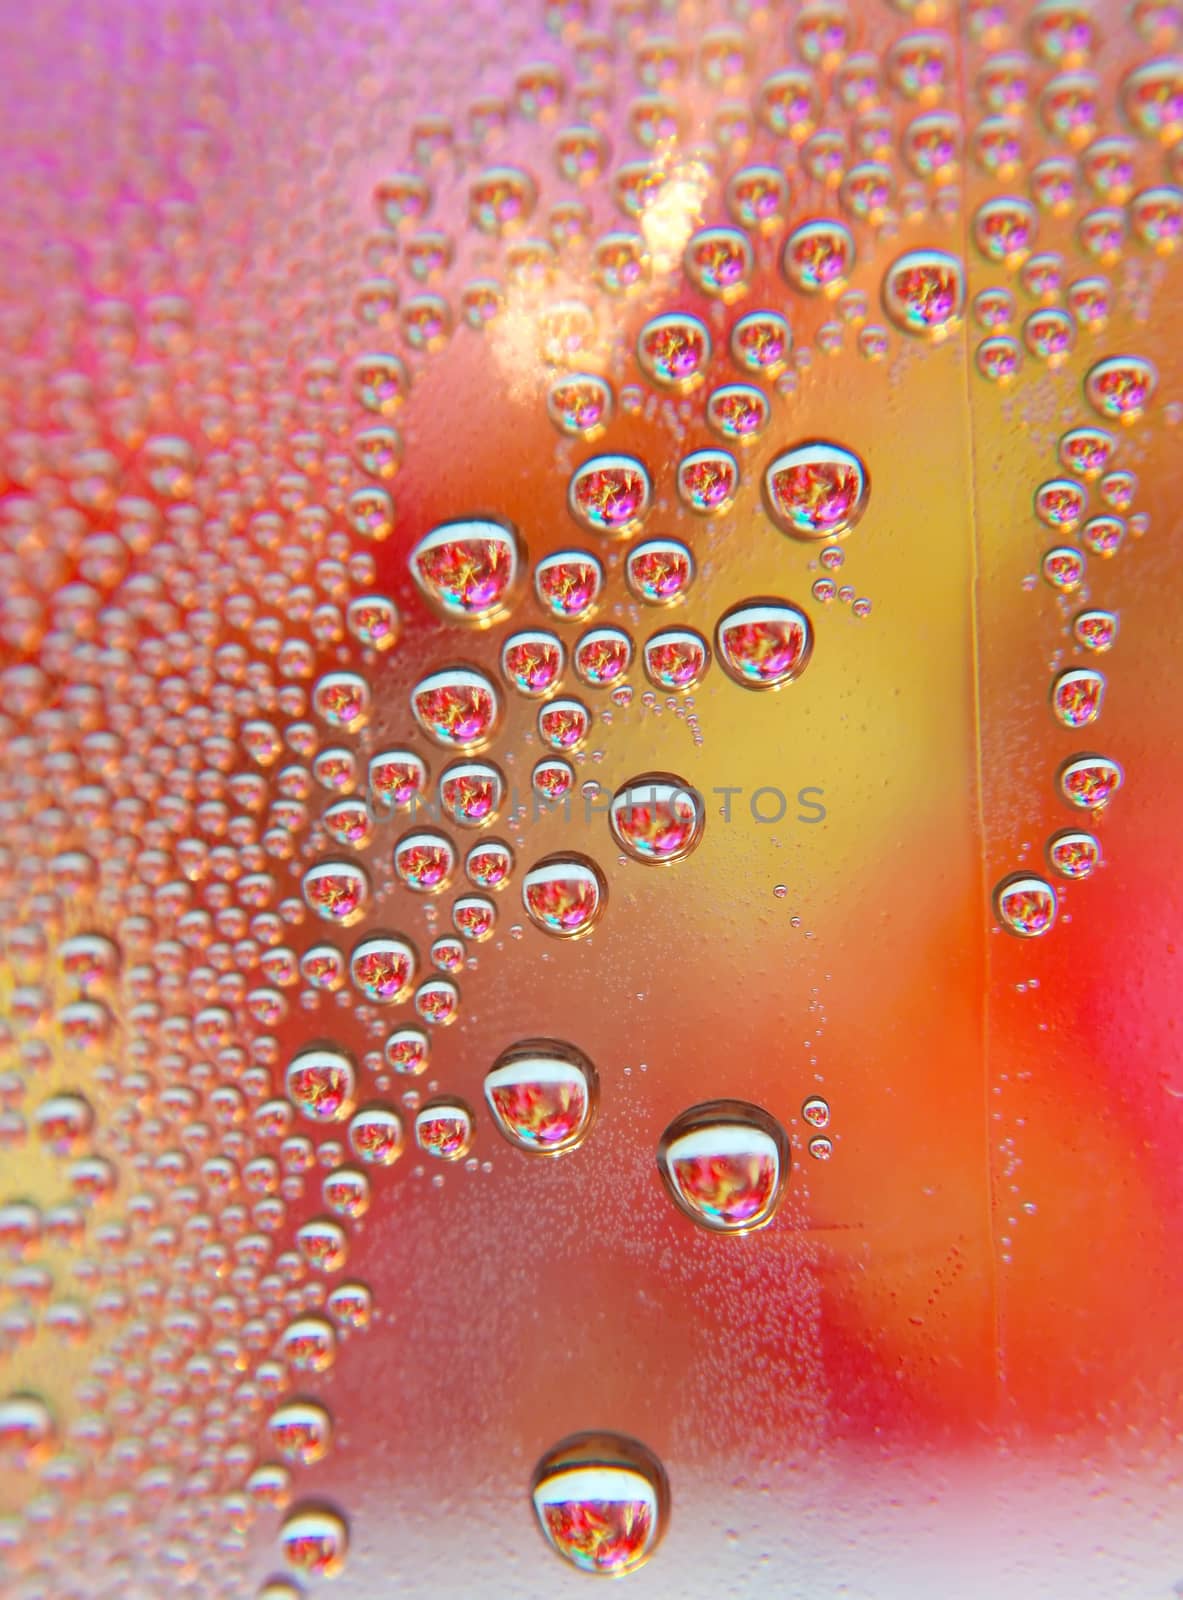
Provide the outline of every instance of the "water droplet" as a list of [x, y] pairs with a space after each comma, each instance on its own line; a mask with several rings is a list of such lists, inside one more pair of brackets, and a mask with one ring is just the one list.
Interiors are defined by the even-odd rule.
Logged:
[[425, 1072], [429, 1062], [430, 1048], [429, 1038], [421, 1029], [413, 1027], [402, 1027], [389, 1034], [384, 1045], [384, 1058], [397, 1074], [420, 1075]]
[[365, 915], [369, 892], [369, 881], [364, 869], [354, 863], [342, 860], [329, 860], [318, 863], [306, 871], [302, 880], [302, 889], [305, 902], [317, 916], [340, 927], [347, 927], [357, 922]]
[[333, 1325], [320, 1317], [311, 1316], [297, 1319], [288, 1325], [281, 1338], [281, 1351], [288, 1365], [295, 1372], [322, 1373], [328, 1370], [335, 1360], [337, 1341]]
[[1073, 668], [1059, 674], [1052, 684], [1051, 699], [1054, 714], [1059, 722], [1068, 727], [1077, 728], [1089, 725], [1096, 721], [1101, 711], [1105, 682], [1101, 673], [1092, 668]]
[[614, 841], [629, 855], [642, 863], [667, 863], [682, 859], [696, 848], [701, 838], [705, 821], [704, 798], [683, 780], [670, 773], [650, 772], [632, 779], [617, 789], [610, 804], [608, 819]]
[[534, 925], [545, 932], [561, 938], [579, 937], [591, 931], [601, 915], [607, 898], [607, 884], [600, 870], [590, 858], [576, 854], [559, 854], [543, 858], [524, 875], [522, 886], [522, 899], [524, 907]]
[[465, 873], [471, 883], [479, 889], [496, 890], [504, 887], [513, 871], [513, 855], [509, 846], [501, 840], [491, 839], [482, 841], [471, 848], [465, 859]]
[[1041, 936], [1049, 932], [1056, 920], [1057, 904], [1055, 891], [1044, 879], [1028, 873], [1018, 872], [1003, 879], [997, 886], [994, 893], [995, 913], [1001, 925], [1018, 936], [1028, 938]]
[[732, 384], [713, 390], [706, 403], [706, 418], [708, 425], [726, 440], [743, 445], [753, 443], [764, 431], [770, 419], [771, 412], [768, 400], [761, 391], [749, 385]]
[[544, 630], [531, 630], [509, 636], [504, 642], [501, 653], [501, 670], [508, 683], [520, 693], [529, 697], [543, 697], [559, 685], [565, 665], [565, 651], [558, 637]]
[[745, 234], [734, 228], [716, 227], [700, 230], [692, 235], [685, 246], [684, 265], [687, 278], [701, 292], [729, 305], [747, 291], [753, 269], [753, 256], [751, 246]]
[[803, 539], [828, 539], [842, 537], [854, 528], [866, 510], [871, 486], [865, 466], [857, 455], [843, 447], [824, 441], [806, 441], [777, 456], [766, 469], [763, 482], [765, 503], [771, 519], [781, 531]]
[[980, 374], [990, 382], [1006, 384], [1013, 380], [1021, 365], [1022, 358], [1020, 348], [1012, 338], [1005, 336], [998, 336], [981, 341], [975, 353], [975, 363]]
[[1041, 572], [1044, 579], [1051, 587], [1061, 593], [1070, 594], [1079, 588], [1084, 578], [1085, 564], [1080, 552], [1069, 546], [1058, 546], [1046, 552], [1041, 563]]
[[768, 310], [757, 310], [737, 320], [731, 332], [730, 347], [733, 360], [742, 370], [771, 379], [783, 371], [792, 349], [792, 335], [787, 321], [778, 313]]
[[446, 620], [472, 623], [484, 627], [504, 618], [512, 607], [527, 556], [517, 531], [510, 523], [474, 518], [441, 523], [415, 545], [409, 557], [410, 572], [419, 590], [436, 612]]
[[1105, 431], [1094, 427], [1083, 427], [1070, 430], [1063, 435], [1058, 446], [1059, 458], [1064, 467], [1086, 480], [1090, 480], [1100, 476], [1106, 469], [1115, 448], [1115, 441], [1112, 435]]
[[411, 693], [411, 710], [421, 730], [437, 744], [466, 752], [480, 748], [492, 738], [499, 724], [502, 710], [500, 695], [492, 680], [475, 668], [457, 666], [438, 671], [421, 680]]
[[354, 1097], [357, 1080], [353, 1062], [344, 1052], [325, 1045], [315, 1045], [291, 1058], [285, 1079], [285, 1092], [296, 1110], [311, 1122], [344, 1122], [354, 1108]]
[[346, 963], [343, 955], [334, 945], [320, 944], [308, 949], [300, 958], [300, 973], [304, 980], [311, 988], [334, 993], [342, 987], [346, 979]]
[[828, 1136], [815, 1136], [809, 1140], [808, 1149], [810, 1156], [817, 1160], [827, 1161], [833, 1156], [833, 1142]]
[[326, 674], [318, 681], [313, 692], [313, 708], [331, 729], [342, 732], [356, 732], [369, 721], [371, 697], [368, 684], [358, 674], [350, 672], [334, 672]]
[[1035, 240], [1038, 226], [1037, 213], [1030, 203], [1014, 197], [1002, 197], [983, 203], [975, 215], [973, 227], [975, 241], [982, 254], [989, 260], [1010, 267], [1018, 267], [1030, 252]]
[[573, 437], [592, 439], [602, 432], [612, 416], [612, 390], [604, 379], [593, 373], [561, 374], [552, 381], [547, 398], [548, 416], [561, 433]]
[[536, 763], [531, 775], [532, 786], [536, 793], [550, 800], [556, 800], [571, 793], [575, 780], [574, 770], [568, 762], [557, 757], [547, 757]]
[[640, 460], [626, 455], [602, 455], [591, 458], [573, 473], [568, 492], [568, 506], [575, 521], [584, 529], [610, 537], [624, 537], [638, 529], [650, 510], [652, 490], [647, 470]]
[[561, 1154], [582, 1144], [594, 1121], [598, 1103], [598, 1078], [592, 1063], [573, 1046], [548, 1039], [522, 1040], [502, 1053], [484, 1079], [485, 1096], [497, 1128], [510, 1143], [529, 1153]]
[[499, 769], [488, 761], [457, 761], [448, 766], [440, 776], [439, 795], [442, 808], [457, 827], [479, 828], [493, 821], [503, 804], [505, 796], [505, 780]]
[[495, 927], [497, 912], [493, 902], [482, 896], [466, 896], [457, 899], [452, 906], [452, 924], [465, 940], [474, 943], [481, 942], [490, 937]]
[[854, 267], [855, 247], [853, 236], [843, 224], [834, 220], [818, 219], [803, 223], [790, 234], [785, 244], [782, 259], [782, 269], [790, 285], [807, 294], [824, 293], [831, 296], [837, 294], [846, 284]]
[[508, 166], [490, 167], [470, 184], [468, 211], [470, 221], [475, 228], [488, 235], [505, 235], [520, 227], [532, 215], [537, 199], [537, 189], [532, 177], [524, 170]]
[[940, 251], [922, 250], [904, 254], [890, 267], [884, 279], [883, 292], [884, 307], [892, 321], [905, 332], [935, 340], [943, 339], [957, 326], [964, 312], [965, 284], [962, 266], [956, 257]]
[[730, 453], [719, 449], [707, 448], [689, 454], [679, 462], [676, 481], [679, 498], [690, 511], [703, 516], [719, 516], [731, 509], [739, 486], [739, 465]]
[[556, 750], [573, 750], [579, 748], [585, 741], [591, 726], [591, 713], [582, 702], [571, 699], [555, 700], [539, 709], [538, 726], [539, 735], [545, 744]]
[[1097, 840], [1091, 833], [1075, 829], [1066, 829], [1058, 832], [1048, 840], [1047, 855], [1050, 867], [1062, 877], [1072, 880], [1082, 880], [1092, 875], [1100, 861], [1100, 847]]
[[268, 1422], [268, 1433], [275, 1452], [282, 1460], [299, 1465], [309, 1465], [323, 1459], [328, 1453], [332, 1439], [332, 1425], [328, 1412], [313, 1401], [295, 1400], [281, 1405], [271, 1416]]
[[343, 1570], [348, 1550], [348, 1531], [345, 1519], [336, 1511], [324, 1506], [303, 1505], [289, 1513], [281, 1527], [280, 1538], [286, 1563], [295, 1570], [310, 1577], [334, 1577]]
[[645, 643], [642, 656], [645, 675], [656, 688], [673, 692], [684, 692], [696, 686], [702, 679], [710, 665], [710, 649], [705, 639], [693, 629], [667, 629], [652, 635]]
[[459, 1015], [460, 996], [456, 985], [450, 979], [440, 978], [426, 981], [416, 990], [414, 998], [415, 1009], [421, 1018], [431, 1026], [446, 1027], [454, 1023]]
[[691, 1220], [713, 1231], [739, 1234], [763, 1227], [771, 1221], [781, 1201], [789, 1169], [789, 1145], [782, 1126], [761, 1108], [740, 1101], [720, 1100], [693, 1107], [676, 1118], [663, 1133], [658, 1150], [658, 1170], [673, 1201]]
[[582, 551], [561, 551], [540, 560], [535, 569], [534, 581], [536, 594], [543, 608], [560, 621], [578, 621], [586, 619], [595, 608], [603, 587], [604, 578], [602, 566], [595, 556]]
[[1076, 332], [1074, 321], [1066, 312], [1050, 306], [1033, 312], [1026, 318], [1023, 327], [1024, 341], [1029, 352], [1038, 359], [1045, 361], [1049, 367], [1055, 369], [1063, 364], [1075, 344]]
[[383, 1005], [397, 1004], [407, 997], [414, 983], [417, 967], [417, 957], [413, 946], [404, 939], [388, 935], [374, 935], [363, 940], [354, 947], [350, 960], [350, 974], [354, 987], [371, 1003]]
[[642, 327], [637, 342], [638, 362], [648, 378], [658, 386], [679, 394], [689, 393], [701, 384], [711, 357], [711, 340], [706, 326], [697, 318], [686, 313], [674, 312], [653, 318]]
[[465, 1103], [456, 1099], [442, 1098], [423, 1105], [416, 1113], [414, 1127], [416, 1143], [423, 1152], [442, 1161], [458, 1161], [466, 1155], [471, 1147], [474, 1131], [473, 1114]]
[[806, 614], [787, 601], [765, 597], [744, 601], [724, 613], [716, 626], [715, 643], [720, 662], [735, 682], [753, 689], [775, 689], [798, 678], [808, 664], [813, 649], [813, 629]]
[[1057, 777], [1058, 788], [1065, 800], [1074, 807], [1098, 812], [1104, 808], [1122, 785], [1123, 773], [1117, 762], [1102, 756], [1091, 754], [1080, 754], [1069, 759], [1060, 768]]
[[626, 560], [626, 580], [631, 591], [639, 600], [652, 605], [670, 605], [684, 598], [694, 578], [695, 568], [692, 553], [682, 542], [670, 539], [653, 539], [639, 545], [630, 551]]
[[775, 167], [768, 165], [757, 165], [743, 168], [734, 173], [727, 183], [725, 200], [733, 219], [741, 228], [767, 232], [775, 231], [782, 221], [788, 204], [789, 192], [785, 176]]
[[615, 1576], [634, 1571], [647, 1561], [659, 1544], [669, 1517], [669, 1490], [665, 1472], [657, 1458], [643, 1445], [618, 1435], [589, 1432], [569, 1438], [544, 1455], [534, 1471], [530, 1495], [538, 1523], [550, 1548], [580, 1571]]
[[399, 879], [407, 888], [420, 893], [439, 893], [448, 886], [456, 864], [456, 852], [446, 836], [433, 830], [418, 830], [402, 836], [395, 845], [393, 857], [395, 871]]
[[[401, 1121], [396, 1112], [383, 1104], [361, 1108], [351, 1119], [348, 1134], [350, 1146], [359, 1160], [368, 1165], [391, 1166], [403, 1152], [403, 1133]], [[396, 1070], [405, 1072], [411, 1070], [406, 1064], [396, 1065]]]
[[36, 1458], [48, 1452], [56, 1436], [54, 1421], [48, 1408], [39, 1397], [29, 1394], [15, 1394], [0, 1400], [0, 1461], [18, 1468], [30, 1466]]
[[388, 749], [371, 756], [368, 771], [370, 789], [376, 803], [385, 807], [404, 808], [413, 804], [425, 794], [428, 780], [428, 770], [422, 758], [412, 751], [405, 749]]
[[1078, 644], [1093, 653], [1104, 653], [1111, 649], [1116, 639], [1118, 630], [1118, 619], [1115, 613], [1098, 609], [1081, 611], [1073, 620], [1073, 635]]
[[601, 627], [589, 631], [581, 636], [573, 653], [573, 663], [576, 674], [583, 683], [599, 688], [610, 686], [620, 680], [629, 669], [633, 656], [633, 642], [623, 630], [611, 627]]
[[1158, 381], [1156, 372], [1148, 361], [1134, 356], [1115, 356], [1096, 363], [1086, 375], [1084, 386], [1086, 398], [1101, 416], [1130, 424], [1139, 418], [1153, 399]]
[[345, 1232], [339, 1224], [328, 1218], [316, 1218], [302, 1224], [296, 1231], [296, 1243], [301, 1255], [309, 1267], [314, 1271], [332, 1274], [342, 1269], [346, 1262], [348, 1244]]
[[810, 1126], [819, 1130], [828, 1127], [831, 1115], [829, 1103], [822, 1096], [811, 1096], [804, 1101], [802, 1108], [802, 1117]]
[[1146, 63], [1130, 72], [1123, 81], [1120, 90], [1122, 105], [1131, 127], [1143, 138], [1156, 139], [1165, 147], [1173, 146], [1183, 135], [1183, 72], [1177, 58], [1171, 57]]

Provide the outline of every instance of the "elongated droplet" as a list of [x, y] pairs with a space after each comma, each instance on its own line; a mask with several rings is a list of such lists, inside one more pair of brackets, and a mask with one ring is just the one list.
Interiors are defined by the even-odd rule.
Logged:
[[670, 1500], [667, 1477], [658, 1459], [644, 1445], [619, 1435], [589, 1432], [567, 1439], [546, 1454], [537, 1465], [531, 1486], [531, 1501], [544, 1538], [557, 1554], [581, 1571], [612, 1577], [634, 1571], [649, 1559], [660, 1542], [668, 1520]]
[[573, 1149], [583, 1142], [594, 1120], [598, 1103], [598, 1078], [592, 1063], [575, 1047], [548, 1038], [519, 1041], [503, 1053], [486, 1076], [484, 1086], [486, 1099], [497, 1128], [510, 1143], [529, 1153], [559, 1154]]
[[712, 1231], [739, 1234], [767, 1226], [782, 1200], [789, 1169], [789, 1144], [782, 1126], [763, 1109], [740, 1101], [720, 1100], [695, 1106], [675, 1119], [662, 1135], [657, 1156], [659, 1173], [673, 1201], [691, 1220]]

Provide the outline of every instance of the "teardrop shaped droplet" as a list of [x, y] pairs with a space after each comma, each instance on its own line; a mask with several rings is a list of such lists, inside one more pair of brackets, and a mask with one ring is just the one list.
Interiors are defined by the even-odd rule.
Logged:
[[670, 1499], [666, 1475], [658, 1459], [639, 1442], [615, 1434], [587, 1433], [570, 1437], [543, 1456], [534, 1471], [530, 1497], [543, 1536], [554, 1551], [579, 1571], [614, 1577], [637, 1570], [650, 1558], [663, 1536], [668, 1519]]
[[485, 1077], [484, 1092], [497, 1129], [514, 1146], [530, 1153], [558, 1154], [572, 1150], [584, 1141], [594, 1121], [598, 1103], [598, 1077], [592, 1064], [576, 1047], [549, 1039], [529, 1039], [518, 1042], [502, 1053]]
[[744, 687], [756, 689], [775, 689], [798, 678], [808, 665], [813, 650], [813, 630], [807, 614], [789, 602], [767, 596], [742, 602], [723, 614], [716, 626], [715, 640], [718, 657], [730, 677]]
[[522, 884], [522, 898], [524, 907], [534, 925], [544, 932], [560, 938], [580, 937], [591, 931], [602, 914], [607, 898], [607, 885], [602, 873], [590, 858], [573, 853], [552, 855], [541, 860], [525, 874]]
[[698, 1105], [681, 1114], [664, 1131], [657, 1151], [658, 1169], [668, 1193], [680, 1210], [694, 1222], [717, 1233], [743, 1234], [766, 1226], [772, 1219], [784, 1195], [790, 1160], [788, 1139], [780, 1123], [759, 1107], [741, 1101], [719, 1100]]

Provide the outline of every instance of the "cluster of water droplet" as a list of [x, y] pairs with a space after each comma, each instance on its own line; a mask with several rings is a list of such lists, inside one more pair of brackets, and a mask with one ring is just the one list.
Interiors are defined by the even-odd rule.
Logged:
[[[462, 1015], [461, 977], [495, 933], [510, 882], [532, 927], [559, 939], [592, 933], [608, 904], [606, 868], [582, 851], [519, 860], [526, 826], [505, 774], [530, 703], [533, 794], [550, 803], [570, 795], [604, 695], [626, 708], [634, 675], [685, 705], [713, 666], [739, 687], [773, 691], [802, 678], [818, 641], [799, 595], [715, 595], [703, 578], [712, 545], [737, 527], [820, 547], [811, 598], [867, 616], [871, 602], [835, 579], [872, 492], [861, 448], [792, 425], [791, 411], [817, 355], [883, 360], [904, 341], [948, 342], [967, 314], [960, 176], [966, 161], [983, 195], [967, 225], [974, 252], [1000, 278], [973, 298], [976, 372], [1002, 384], [1029, 358], [1055, 372], [1105, 326], [1127, 242], [1157, 260], [1180, 236], [1180, 74], [1163, 41], [1177, 23], [1151, 0], [1134, 8], [1141, 55], [1121, 77], [1115, 134], [1092, 67], [1097, 25], [1080, 5], [1043, 0], [1019, 49], [990, 0], [969, 6], [966, 36], [981, 54], [972, 130], [953, 109], [962, 50], [942, 5], [908, 6], [862, 47], [862, 19], [838, 0], [813, 0], [787, 20], [736, 0], [689, 44], [637, 5], [617, 4], [602, 28], [576, 0], [546, 8], [555, 43], [460, 112], [411, 114], [404, 159], [377, 182], [360, 244], [351, 223], [328, 253], [345, 302], [302, 284], [279, 298], [294, 331], [280, 351], [216, 238], [236, 94], [226, 75], [199, 63], [183, 77], [186, 122], [168, 171], [137, 175], [147, 201], [50, 221], [61, 237], [19, 289], [3, 403], [3, 879], [5, 955], [0, 1141], [39, 1162], [42, 1189], [0, 1205], [0, 1245], [9, 1259], [0, 1346], [14, 1361], [43, 1338], [78, 1347], [82, 1378], [61, 1398], [12, 1389], [0, 1403], [0, 1461], [28, 1477], [20, 1516], [0, 1526], [0, 1558], [24, 1565], [29, 1595], [66, 1595], [93, 1548], [158, 1593], [202, 1566], [212, 1517], [219, 1560], [241, 1553], [258, 1510], [280, 1509], [283, 1558], [297, 1575], [333, 1575], [348, 1553], [344, 1511], [293, 1497], [298, 1474], [332, 1450], [331, 1414], [302, 1393], [372, 1317], [369, 1287], [349, 1275], [350, 1247], [408, 1144], [442, 1165], [467, 1159], [478, 1129], [474, 1108], [428, 1075], [435, 1035]], [[398, 500], [416, 397], [455, 339], [486, 338], [498, 383], [523, 382], [553, 426], [569, 521], [559, 537], [472, 505], [419, 527]], [[1073, 731], [1097, 720], [1117, 617], [1085, 601], [1085, 571], [1144, 531], [1116, 441], [1155, 398], [1151, 362], [1098, 349], [1080, 388], [1082, 420], [1062, 435], [1058, 478], [1037, 489], [1034, 513], [1057, 541], [1040, 563], [1082, 663], [1056, 669], [1052, 710]], [[670, 1498], [659, 1462], [631, 1441], [582, 1435], [539, 1464], [532, 1501], [548, 1542], [587, 1571], [627, 1572], [656, 1547]], [[788, 1136], [765, 1110], [726, 1100], [692, 1108], [665, 1130], [658, 1170], [677, 1208], [713, 1233], [744, 1233], [772, 1221], [789, 1173]], [[492, 1124], [517, 1151], [559, 1154], [583, 1143], [600, 1103], [595, 1067], [571, 1044], [525, 1039], [500, 1056], [483, 1083]], [[680, 775], [624, 774], [603, 817], [604, 842], [639, 864], [684, 861], [705, 836], [702, 796]], [[1092, 822], [1123, 781], [1116, 761], [1072, 750], [1057, 773], [1059, 794]], [[1028, 872], [998, 885], [999, 921], [1026, 936], [1053, 925], [1058, 891]], [[1049, 867], [1064, 881], [1089, 875], [1101, 857], [1093, 832], [1065, 827], [1048, 842]], [[401, 666], [412, 604], [450, 629], [439, 662]], [[826, 1103], [804, 1104], [816, 1158], [831, 1154]], [[302, 253], [297, 224], [265, 246], [278, 270]], [[698, 628], [646, 621], [667, 607], [702, 604]], [[1068, 215], [1072, 244], [1041, 251], [1039, 230]], [[613, 438], [614, 422], [653, 441], [646, 460]], [[323, 174], [314, 128], [291, 147]], [[1034, 134], [1061, 152], [1029, 164]]]

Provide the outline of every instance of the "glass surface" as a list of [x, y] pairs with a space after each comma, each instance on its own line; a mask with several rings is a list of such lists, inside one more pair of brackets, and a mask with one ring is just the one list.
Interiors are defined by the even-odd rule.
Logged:
[[1170, 1596], [1183, 1575], [1179, 1544], [1182, 1082], [1176, 1024], [1183, 851], [1178, 824], [1183, 87], [1178, 6], [925, 0], [396, 4], [4, 3], [0, 402], [1, 968], [0, 1587], [22, 1600], [302, 1595], [563, 1597], [615, 1572], [639, 1596]]

